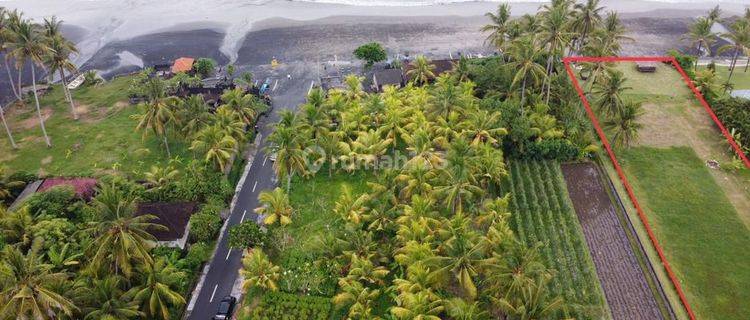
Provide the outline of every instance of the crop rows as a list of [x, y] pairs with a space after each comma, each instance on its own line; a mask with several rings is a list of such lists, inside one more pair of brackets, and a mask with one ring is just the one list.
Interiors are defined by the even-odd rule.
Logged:
[[561, 296], [573, 307], [566, 311], [564, 316], [579, 319], [596, 319], [607, 317], [605, 302], [599, 285], [597, 276], [578, 221], [567, 194], [558, 163], [547, 161], [532, 161], [516, 160], [511, 163], [510, 191], [512, 195], [511, 205], [514, 215], [511, 223], [520, 240], [530, 246], [539, 242], [543, 243], [542, 253], [545, 264], [556, 271], [554, 279], [550, 285], [552, 292]]

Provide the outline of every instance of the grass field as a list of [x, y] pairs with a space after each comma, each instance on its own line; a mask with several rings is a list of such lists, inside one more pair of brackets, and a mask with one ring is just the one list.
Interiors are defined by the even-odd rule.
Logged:
[[[745, 90], [750, 89], [750, 69], [745, 73], [745, 64], [739, 64], [732, 76], [731, 83], [734, 84], [734, 89], [741, 90]], [[716, 66], [717, 76], [721, 79], [720, 83], [724, 83], [729, 75], [729, 66]], [[699, 66], [698, 71], [706, 67], [704, 66]]]
[[691, 148], [685, 147], [667, 148], [636, 147], [621, 152], [618, 156], [655, 231], [656, 235], [686, 292], [699, 319], [746, 319], [750, 311], [750, 304], [743, 303], [750, 300], [750, 268], [746, 268], [750, 258], [750, 232], [740, 220], [734, 208], [712, 177], [709, 171]]
[[543, 253], [546, 265], [556, 270], [556, 276], [551, 285], [553, 292], [562, 296], [566, 301], [580, 307], [568, 311], [566, 315], [581, 319], [596, 319], [609, 318], [609, 314], [595, 270], [576, 215], [569, 200], [558, 162], [512, 161], [510, 168], [512, 201], [512, 225], [520, 240], [530, 245], [541, 241], [544, 245]]
[[[63, 91], [59, 85], [40, 98], [43, 114], [47, 118], [45, 124], [53, 145], [52, 149], [45, 146], [33, 99], [27, 101], [25, 106], [8, 111], [9, 125], [20, 148], [13, 151], [4, 133], [0, 139], [0, 164], [7, 166], [12, 171], [25, 171], [50, 175], [74, 176], [95, 175], [116, 167], [127, 173], [139, 173], [149, 168], [153, 164], [168, 160], [160, 140], [151, 135], [143, 141], [141, 132], [135, 132], [136, 120], [131, 119], [132, 115], [138, 113], [137, 107], [127, 104], [127, 91], [130, 81], [130, 77], [122, 77], [97, 87], [85, 87], [72, 91], [80, 113], [80, 120], [73, 121], [69, 104], [65, 102]], [[172, 155], [185, 157], [188, 153], [187, 146], [176, 141], [170, 141]]]

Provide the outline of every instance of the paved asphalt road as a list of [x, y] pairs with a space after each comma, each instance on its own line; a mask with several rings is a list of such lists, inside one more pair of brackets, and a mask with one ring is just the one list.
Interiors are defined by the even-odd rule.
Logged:
[[287, 79], [285, 74], [271, 79], [273, 84], [278, 77], [278, 84], [272, 94], [273, 111], [270, 116], [260, 119], [258, 126], [262, 135], [260, 145], [245, 181], [239, 193], [237, 202], [234, 209], [228, 218], [228, 226], [225, 230], [221, 241], [218, 245], [215, 257], [205, 278], [194, 307], [187, 320], [210, 320], [215, 314], [222, 298], [230, 294], [241, 265], [242, 250], [228, 248], [228, 231], [230, 227], [242, 222], [256, 219], [257, 215], [253, 211], [258, 205], [257, 196], [261, 191], [275, 187], [273, 165], [271, 161], [266, 158], [262, 148], [266, 146], [266, 138], [273, 129], [268, 125], [278, 122], [278, 111], [285, 109], [293, 110], [303, 102], [314, 78], [312, 73], [307, 70], [294, 70], [292, 79]]

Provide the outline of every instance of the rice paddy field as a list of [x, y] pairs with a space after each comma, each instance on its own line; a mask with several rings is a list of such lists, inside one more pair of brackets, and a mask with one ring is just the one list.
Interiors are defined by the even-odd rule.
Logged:
[[565, 312], [564, 316], [579, 319], [609, 319], [610, 315], [597, 275], [577, 218], [572, 206], [563, 180], [559, 162], [513, 160], [510, 165], [510, 177], [509, 190], [512, 195], [511, 205], [513, 214], [511, 221], [512, 226], [521, 241], [529, 245], [541, 242], [544, 246], [542, 251], [545, 263], [556, 271], [556, 275], [551, 285], [551, 290], [575, 306]]

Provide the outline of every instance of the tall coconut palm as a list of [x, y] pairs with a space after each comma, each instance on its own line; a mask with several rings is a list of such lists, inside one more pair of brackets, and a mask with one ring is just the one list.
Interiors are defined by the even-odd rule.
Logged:
[[390, 311], [395, 318], [405, 320], [409, 319], [432, 320], [440, 320], [439, 315], [445, 310], [442, 301], [437, 297], [426, 290], [413, 293], [402, 293], [396, 298], [397, 306], [391, 308]]
[[45, 19], [44, 23], [45, 33], [45, 40], [50, 50], [45, 60], [50, 75], [59, 72], [66, 101], [70, 102], [71, 112], [74, 119], [78, 121], [78, 116], [71, 93], [67, 86], [66, 71], [73, 73], [77, 72], [77, 67], [70, 61], [70, 56], [79, 53], [75, 44], [64, 38], [60, 32], [60, 26], [62, 22], [53, 17], [50, 19]]
[[13, 189], [23, 187], [25, 184], [25, 182], [18, 180], [14, 180], [7, 174], [6, 167], [0, 165], [0, 202], [10, 198], [11, 197], [11, 193]]
[[146, 263], [142, 264], [139, 273], [140, 285], [131, 289], [125, 296], [141, 305], [141, 311], [145, 314], [147, 319], [162, 320], [170, 320], [172, 314], [170, 310], [185, 304], [185, 299], [174, 289], [185, 276], [185, 274], [161, 258], [151, 263]]
[[[18, 27], [18, 25], [21, 21], [21, 14], [16, 10], [10, 12], [4, 8], [0, 7], [0, 52], [5, 52], [9, 42], [13, 40], [13, 30]], [[9, 84], [12, 90], [11, 90], [17, 100], [21, 100], [21, 94], [18, 87], [15, 86], [16, 81], [14, 81], [9, 63], [10, 57], [6, 55], [4, 60], [4, 64], [9, 81]]]
[[728, 38], [732, 43], [723, 46], [718, 49], [718, 52], [721, 53], [729, 50], [733, 50], [732, 60], [730, 66], [730, 72], [725, 83], [731, 83], [731, 79], [734, 73], [737, 61], [740, 53], [746, 52], [749, 47], [750, 49], [750, 22], [743, 20], [739, 20], [733, 24], [729, 33], [724, 34], [724, 37]]
[[603, 115], [611, 117], [620, 114], [623, 106], [622, 96], [626, 90], [633, 89], [630, 87], [626, 86], [626, 79], [623, 73], [613, 69], [606, 72], [606, 76], [601, 78], [595, 83], [593, 85], [591, 93], [594, 95], [594, 105]]
[[507, 35], [508, 23], [510, 20], [510, 5], [507, 3], [503, 3], [498, 6], [496, 13], [489, 12], [484, 15], [490, 19], [490, 23], [485, 25], [481, 28], [481, 32], [488, 33], [485, 42], [493, 45], [497, 49], [502, 51], [504, 48]]
[[459, 298], [454, 298], [446, 301], [446, 309], [451, 318], [457, 320], [476, 320], [489, 319], [489, 313], [483, 309], [479, 302], [469, 302], [463, 299]]
[[288, 225], [292, 222], [291, 217], [294, 211], [292, 207], [288, 196], [283, 189], [277, 187], [272, 191], [264, 191], [259, 194], [258, 199], [261, 206], [255, 209], [256, 213], [264, 215], [264, 224], [268, 225], [272, 225], [278, 222], [282, 226]]
[[411, 78], [414, 83], [418, 85], [423, 85], [428, 83], [431, 79], [435, 77], [434, 71], [435, 67], [424, 55], [418, 55], [415, 59], [410, 65], [410, 69], [406, 72], [407, 76]]
[[526, 92], [527, 83], [531, 82], [531, 84], [536, 85], [547, 76], [544, 67], [537, 63], [542, 52], [538, 47], [536, 39], [532, 36], [525, 36], [512, 42], [509, 52], [512, 59], [511, 68], [516, 71], [510, 86], [516, 88], [520, 85], [521, 89], [521, 100], [524, 101]]
[[605, 120], [604, 126], [610, 133], [613, 145], [616, 148], [620, 148], [628, 146], [637, 141], [639, 136], [638, 131], [644, 126], [639, 121], [640, 116], [643, 114], [642, 106], [638, 103], [630, 102], [625, 102], [620, 113], [620, 114], [613, 117], [606, 121]]
[[[699, 17], [690, 27], [687, 34], [683, 35], [683, 39], [688, 39], [693, 45], [697, 45], [698, 55], [696, 55], [699, 59], [702, 54], [702, 50], [705, 49], [709, 56], [711, 53], [710, 46], [719, 39], [717, 35], [712, 31], [713, 21], [705, 17]], [[696, 59], [696, 63], [695, 67], [697, 68], [698, 59]]]
[[267, 138], [271, 143], [266, 149], [266, 154], [275, 154], [274, 168], [277, 176], [281, 179], [286, 179], [286, 188], [288, 194], [291, 187], [291, 179], [294, 174], [306, 174], [308, 167], [306, 161], [306, 156], [303, 148], [306, 137], [303, 137], [298, 127], [277, 126], [276, 130]]
[[350, 101], [356, 101], [363, 97], [365, 94], [362, 84], [362, 78], [354, 74], [348, 74], [344, 79], [345, 93], [345, 97]]
[[604, 20], [602, 28], [598, 30], [597, 35], [601, 40], [601, 42], [612, 55], [618, 55], [621, 48], [621, 42], [626, 41], [634, 41], [633, 37], [626, 36], [627, 31], [622, 24], [617, 12], [613, 11], [609, 12]]
[[547, 89], [546, 96], [546, 102], [549, 103], [551, 87], [551, 74], [553, 70], [553, 61], [557, 60], [558, 56], [564, 54], [564, 47], [570, 40], [573, 33], [569, 31], [568, 13], [565, 7], [554, 7], [542, 17], [540, 40], [543, 46], [546, 46], [547, 50], [546, 81], [545, 81]]
[[167, 137], [168, 129], [176, 120], [173, 110], [173, 108], [179, 104], [179, 99], [172, 97], [166, 97], [164, 82], [158, 78], [152, 78], [146, 84], [146, 92], [149, 101], [141, 104], [141, 108], [145, 108], [144, 113], [135, 115], [132, 117], [138, 121], [136, 128], [137, 131], [143, 131], [143, 138], [145, 139], [149, 131], [153, 132], [158, 137], [162, 138], [168, 157], [171, 158], [171, 154]]
[[90, 267], [95, 271], [101, 270], [103, 266], [114, 267], [116, 275], [121, 272], [128, 278], [132, 276], [134, 271], [134, 261], [141, 265], [153, 263], [149, 250], [155, 240], [154, 236], [150, 234], [147, 230], [166, 230], [166, 227], [150, 222], [157, 218], [152, 215], [135, 216], [135, 204], [132, 196], [126, 194], [113, 185], [105, 185], [98, 192], [92, 203], [97, 215], [94, 221], [90, 222], [85, 232], [95, 238], [86, 250], [90, 257]]
[[180, 123], [182, 134], [187, 138], [191, 138], [200, 130], [211, 122], [212, 118], [209, 108], [202, 95], [191, 95], [191, 96], [181, 101], [180, 106], [175, 114], [175, 116]]
[[39, 26], [34, 24], [29, 21], [21, 21], [13, 31], [13, 39], [5, 45], [8, 49], [7, 56], [16, 60], [16, 68], [20, 75], [27, 62], [31, 65], [32, 89], [40, 124], [47, 146], [51, 147], [52, 145], [44, 123], [44, 118], [41, 112], [37, 90], [36, 79], [36, 66], [43, 64], [44, 58], [50, 51], [50, 50], [40, 30]]
[[14, 149], [18, 149], [18, 147], [14, 139], [9, 126], [6, 120], [5, 115], [5, 110], [2, 105], [1, 103], [0, 105], [0, 120], [2, 120], [5, 130], [10, 142], [12, 148]]
[[579, 35], [578, 42], [578, 50], [586, 44], [587, 36], [597, 28], [601, 22], [601, 12], [605, 9], [599, 5], [600, 0], [586, 0], [586, 3], [579, 3], [574, 6], [575, 11], [574, 18], [572, 22], [572, 26]]
[[707, 99], [716, 95], [721, 86], [718, 82], [719, 80], [714, 70], [710, 69], [704, 69], [696, 72], [694, 82], [695, 86], [701, 93]]
[[719, 22], [720, 20], [722, 11], [719, 5], [717, 5], [711, 9], [707, 14], [707, 19], [708, 19], [713, 22]]
[[243, 284], [243, 289], [247, 292], [252, 289], [259, 289], [263, 291], [276, 291], [279, 289], [277, 284], [281, 275], [281, 267], [274, 265], [260, 248], [254, 248], [250, 254], [243, 257], [242, 261], [243, 267], [240, 271], [240, 273], [245, 280]]
[[17, 247], [6, 246], [2, 254], [2, 264], [3, 270], [2, 277], [3, 285], [0, 291], [0, 319], [36, 319], [41, 320], [61, 318], [65, 316], [71, 316], [77, 308], [72, 301], [66, 298], [61, 292], [57, 292], [51, 288], [57, 283], [67, 281], [68, 275], [64, 273], [56, 273], [52, 271], [52, 266], [43, 262], [41, 258], [37, 253], [40, 243], [37, 243], [26, 255], [22, 254]]
[[190, 149], [197, 152], [203, 153], [205, 162], [213, 165], [215, 169], [221, 172], [226, 172], [231, 165], [232, 160], [237, 151], [237, 140], [227, 133], [225, 129], [217, 125], [213, 125], [204, 128], [196, 134], [195, 138], [192, 143]]
[[476, 299], [478, 293], [474, 278], [479, 274], [479, 268], [484, 257], [481, 244], [478, 240], [477, 234], [469, 228], [470, 220], [459, 211], [454, 217], [444, 223], [446, 229], [437, 232], [447, 234], [448, 238], [440, 245], [440, 255], [426, 259], [425, 264], [436, 267], [431, 272], [431, 277], [445, 280], [449, 276], [453, 277], [460, 287], [463, 292], [463, 296], [470, 300]]
[[243, 89], [239, 88], [232, 90], [228, 90], [221, 96], [221, 100], [224, 102], [223, 106], [235, 111], [246, 125], [252, 124], [256, 119], [261, 108], [263, 108], [262, 103], [258, 98], [251, 94], [246, 94]]

